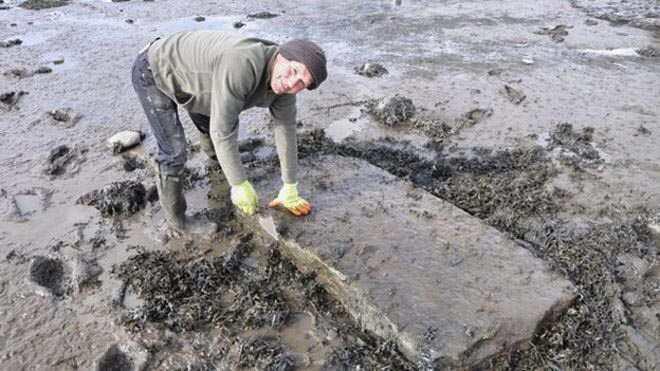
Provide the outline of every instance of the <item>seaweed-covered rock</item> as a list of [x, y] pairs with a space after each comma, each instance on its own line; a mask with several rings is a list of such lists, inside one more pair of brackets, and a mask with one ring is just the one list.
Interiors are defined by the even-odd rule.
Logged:
[[101, 189], [93, 191], [82, 196], [75, 203], [96, 207], [105, 217], [114, 216], [129, 216], [134, 214], [143, 208], [146, 203], [146, 190], [143, 184], [133, 181], [127, 181], [117, 182], [107, 185]]
[[366, 63], [358, 67], [355, 68], [355, 72], [359, 75], [371, 78], [372, 77], [379, 77], [385, 74], [389, 73], [387, 69], [378, 63]]
[[410, 119], [415, 115], [416, 109], [411, 99], [397, 94], [394, 96], [377, 101], [372, 101], [367, 104], [367, 108], [368, 112], [375, 116], [378, 120], [387, 126], [394, 127]]

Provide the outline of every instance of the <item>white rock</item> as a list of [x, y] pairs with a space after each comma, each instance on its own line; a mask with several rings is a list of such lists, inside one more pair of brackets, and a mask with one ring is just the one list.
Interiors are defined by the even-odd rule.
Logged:
[[108, 139], [107, 142], [108, 146], [112, 149], [114, 153], [119, 153], [136, 145], [140, 144], [143, 138], [143, 135], [141, 131], [133, 130], [128, 130], [117, 133]]

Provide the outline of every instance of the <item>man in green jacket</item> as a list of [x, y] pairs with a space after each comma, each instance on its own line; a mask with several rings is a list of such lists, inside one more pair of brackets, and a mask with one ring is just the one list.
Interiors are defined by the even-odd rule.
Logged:
[[213, 223], [195, 220], [185, 215], [186, 203], [183, 193], [182, 173], [186, 159], [186, 144], [183, 127], [179, 119], [177, 106], [186, 110], [200, 133], [202, 150], [212, 159], [217, 159], [231, 187], [231, 201], [239, 209], [250, 216], [257, 210], [258, 197], [244, 172], [238, 149], [239, 113], [253, 107], [267, 107], [272, 115], [274, 136], [281, 167], [283, 185], [277, 197], [270, 203], [270, 207], [283, 206], [296, 216], [307, 215], [311, 210], [311, 205], [297, 194], [296, 94], [305, 89], [316, 89], [327, 77], [325, 54], [319, 46], [309, 40], [295, 39], [280, 45], [261, 39], [247, 38], [215, 31], [178, 32], [170, 37], [155, 40], [138, 55], [132, 70], [132, 82], [149, 122], [158, 147], [154, 159], [157, 165], [159, 195], [169, 226], [179, 233], [212, 233], [218, 227]]

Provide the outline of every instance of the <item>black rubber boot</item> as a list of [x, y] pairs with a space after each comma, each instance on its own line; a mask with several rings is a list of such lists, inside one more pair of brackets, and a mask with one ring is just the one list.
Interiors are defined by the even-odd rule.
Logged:
[[165, 175], [159, 174], [157, 185], [161, 207], [163, 208], [168, 225], [175, 236], [183, 234], [203, 235], [206, 236], [217, 232], [217, 227], [216, 223], [198, 217], [194, 218], [185, 215], [187, 207], [186, 201], [183, 192], [183, 183], [180, 175]]

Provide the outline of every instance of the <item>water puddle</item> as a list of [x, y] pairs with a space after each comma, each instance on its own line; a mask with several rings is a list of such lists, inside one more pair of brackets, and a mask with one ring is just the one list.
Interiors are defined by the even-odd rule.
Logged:
[[611, 57], [638, 57], [639, 55], [636, 50], [637, 49], [631, 48], [620, 48], [616, 49], [582, 49], [579, 51], [588, 54]]
[[357, 119], [345, 118], [333, 122], [325, 129], [326, 135], [330, 138], [335, 142], [340, 142], [349, 137], [361, 131], [362, 129]]
[[16, 195], [14, 199], [18, 211], [21, 216], [26, 216], [34, 213], [43, 209], [42, 200], [38, 195], [28, 194], [22, 194], [20, 195]]

